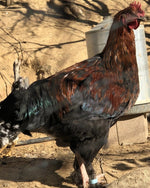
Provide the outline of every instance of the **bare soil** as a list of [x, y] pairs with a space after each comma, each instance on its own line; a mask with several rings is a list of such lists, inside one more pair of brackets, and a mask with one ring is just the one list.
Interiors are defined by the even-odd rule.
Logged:
[[[13, 149], [10, 157], [4, 157], [0, 159], [0, 187], [17, 188], [24, 188], [28, 187], [33, 188], [39, 187], [42, 188], [46, 188], [50, 187], [52, 188], [56, 187], [67, 188], [71, 188], [76, 187], [72, 182], [70, 175], [73, 171], [73, 166], [74, 155], [68, 147], [64, 148], [56, 146], [55, 141], [52, 141], [43, 143], [24, 146], [18, 146]], [[108, 183], [110, 184], [112, 182], [119, 179], [122, 176], [126, 174], [139, 168], [145, 167], [149, 167], [150, 163], [150, 140], [148, 139], [147, 143], [130, 145], [131, 146], [120, 146], [101, 150], [96, 157], [93, 163], [95, 169], [97, 174], [104, 173]], [[20, 134], [20, 140], [25, 140], [30, 138]], [[34, 134], [34, 138], [39, 137], [46, 136], [39, 134]], [[134, 174], [136, 181], [138, 182], [139, 177]], [[126, 187], [126, 181], [122, 184]], [[139, 186], [135, 188], [140, 188]], [[115, 186], [112, 188], [116, 188]]]
[[[18, 58], [22, 60], [21, 75], [29, 78], [30, 83], [40, 78], [48, 76], [64, 68], [87, 58], [87, 53], [85, 37], [85, 32], [89, 31], [92, 27], [101, 21], [103, 17], [115, 14], [119, 10], [124, 8], [132, 1], [114, 0], [103, 1], [91, 0], [76, 0], [75, 2], [82, 14], [77, 17], [69, 8], [65, 8], [60, 0], [14, 0], [14, 4], [8, 7], [5, 6], [5, 0], [0, 1], [0, 90], [0, 100], [4, 99], [11, 91], [11, 86], [14, 80], [13, 69], [13, 61]], [[67, 188], [76, 187], [70, 179], [70, 175], [73, 170], [72, 164], [75, 157], [68, 147], [64, 148], [59, 148], [55, 145], [55, 141], [25, 146], [19, 146], [14, 148], [10, 157], [0, 158], [0, 188], [4, 187], [13, 188], [39, 188], [58, 187]], [[98, 174], [103, 170], [106, 176], [108, 183], [110, 183], [127, 173], [141, 167], [145, 167], [150, 165], [150, 142], [148, 139], [147, 143], [136, 144], [129, 146], [120, 146], [113, 148], [111, 147], [106, 150], [101, 150], [94, 161], [95, 168]], [[150, 60], [150, 2], [145, 0], [140, 0], [145, 11], [147, 21], [145, 22], [146, 42], [149, 62]], [[21, 140], [29, 138], [21, 134], [20, 137]], [[38, 137], [43, 136], [35, 133], [33, 137]]]

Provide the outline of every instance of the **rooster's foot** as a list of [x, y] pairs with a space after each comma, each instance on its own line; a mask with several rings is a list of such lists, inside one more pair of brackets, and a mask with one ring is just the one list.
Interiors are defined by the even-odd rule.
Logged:
[[95, 179], [90, 180], [90, 187], [92, 188], [92, 187], [96, 188], [97, 187], [102, 187], [100, 188], [105, 187], [106, 184], [107, 186], [107, 181], [104, 174], [99, 174], [101, 175], [97, 175]]

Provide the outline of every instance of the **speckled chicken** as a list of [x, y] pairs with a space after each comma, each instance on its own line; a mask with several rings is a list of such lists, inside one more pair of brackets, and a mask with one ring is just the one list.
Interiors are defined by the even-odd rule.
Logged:
[[[135, 53], [135, 45], [133, 29], [137, 29], [144, 16], [144, 12], [141, 8], [141, 4], [134, 2], [126, 8], [117, 13], [114, 17], [107, 43], [102, 53], [98, 54], [91, 58], [76, 64], [59, 72], [54, 75], [42, 80], [37, 81], [30, 85], [28, 89], [14, 90], [5, 100], [0, 103], [0, 120], [12, 126], [7, 128], [7, 129], [12, 131], [15, 127], [15, 131], [30, 135], [32, 131], [44, 132], [56, 137], [58, 145], [63, 143], [68, 144], [75, 155], [74, 168], [74, 180], [77, 185], [82, 184], [84, 188], [90, 186], [90, 184], [98, 183], [92, 166], [92, 162], [98, 152], [106, 142], [110, 127], [116, 122], [121, 115], [135, 103], [139, 93], [139, 88], [138, 71]], [[0, 142], [9, 135], [4, 133], [1, 137]], [[18, 126], [16, 131], [16, 125]]]

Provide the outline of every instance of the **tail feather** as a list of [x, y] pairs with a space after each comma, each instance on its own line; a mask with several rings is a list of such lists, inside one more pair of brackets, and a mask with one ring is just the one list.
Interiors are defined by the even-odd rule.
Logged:
[[56, 119], [52, 117], [52, 114], [58, 116], [60, 111], [62, 112], [64, 107], [68, 106], [68, 101], [67, 101], [61, 96], [62, 100], [58, 100], [59, 93], [58, 88], [54, 87], [57, 84], [51, 84], [51, 80], [49, 79], [43, 79], [45, 80], [40, 80], [35, 82], [32, 84], [26, 89], [13, 90], [11, 94], [3, 101], [0, 104], [0, 119], [4, 120], [5, 122], [9, 122], [12, 124], [19, 124], [22, 132], [27, 134], [30, 135], [30, 131], [35, 131], [43, 126], [47, 126], [50, 122], [50, 118], [54, 119]]

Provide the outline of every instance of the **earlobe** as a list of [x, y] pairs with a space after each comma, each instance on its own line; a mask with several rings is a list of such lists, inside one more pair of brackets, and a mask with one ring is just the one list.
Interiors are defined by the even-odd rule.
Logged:
[[121, 18], [123, 25], [127, 25], [126, 19], [124, 13], [123, 15], [122, 13]]

